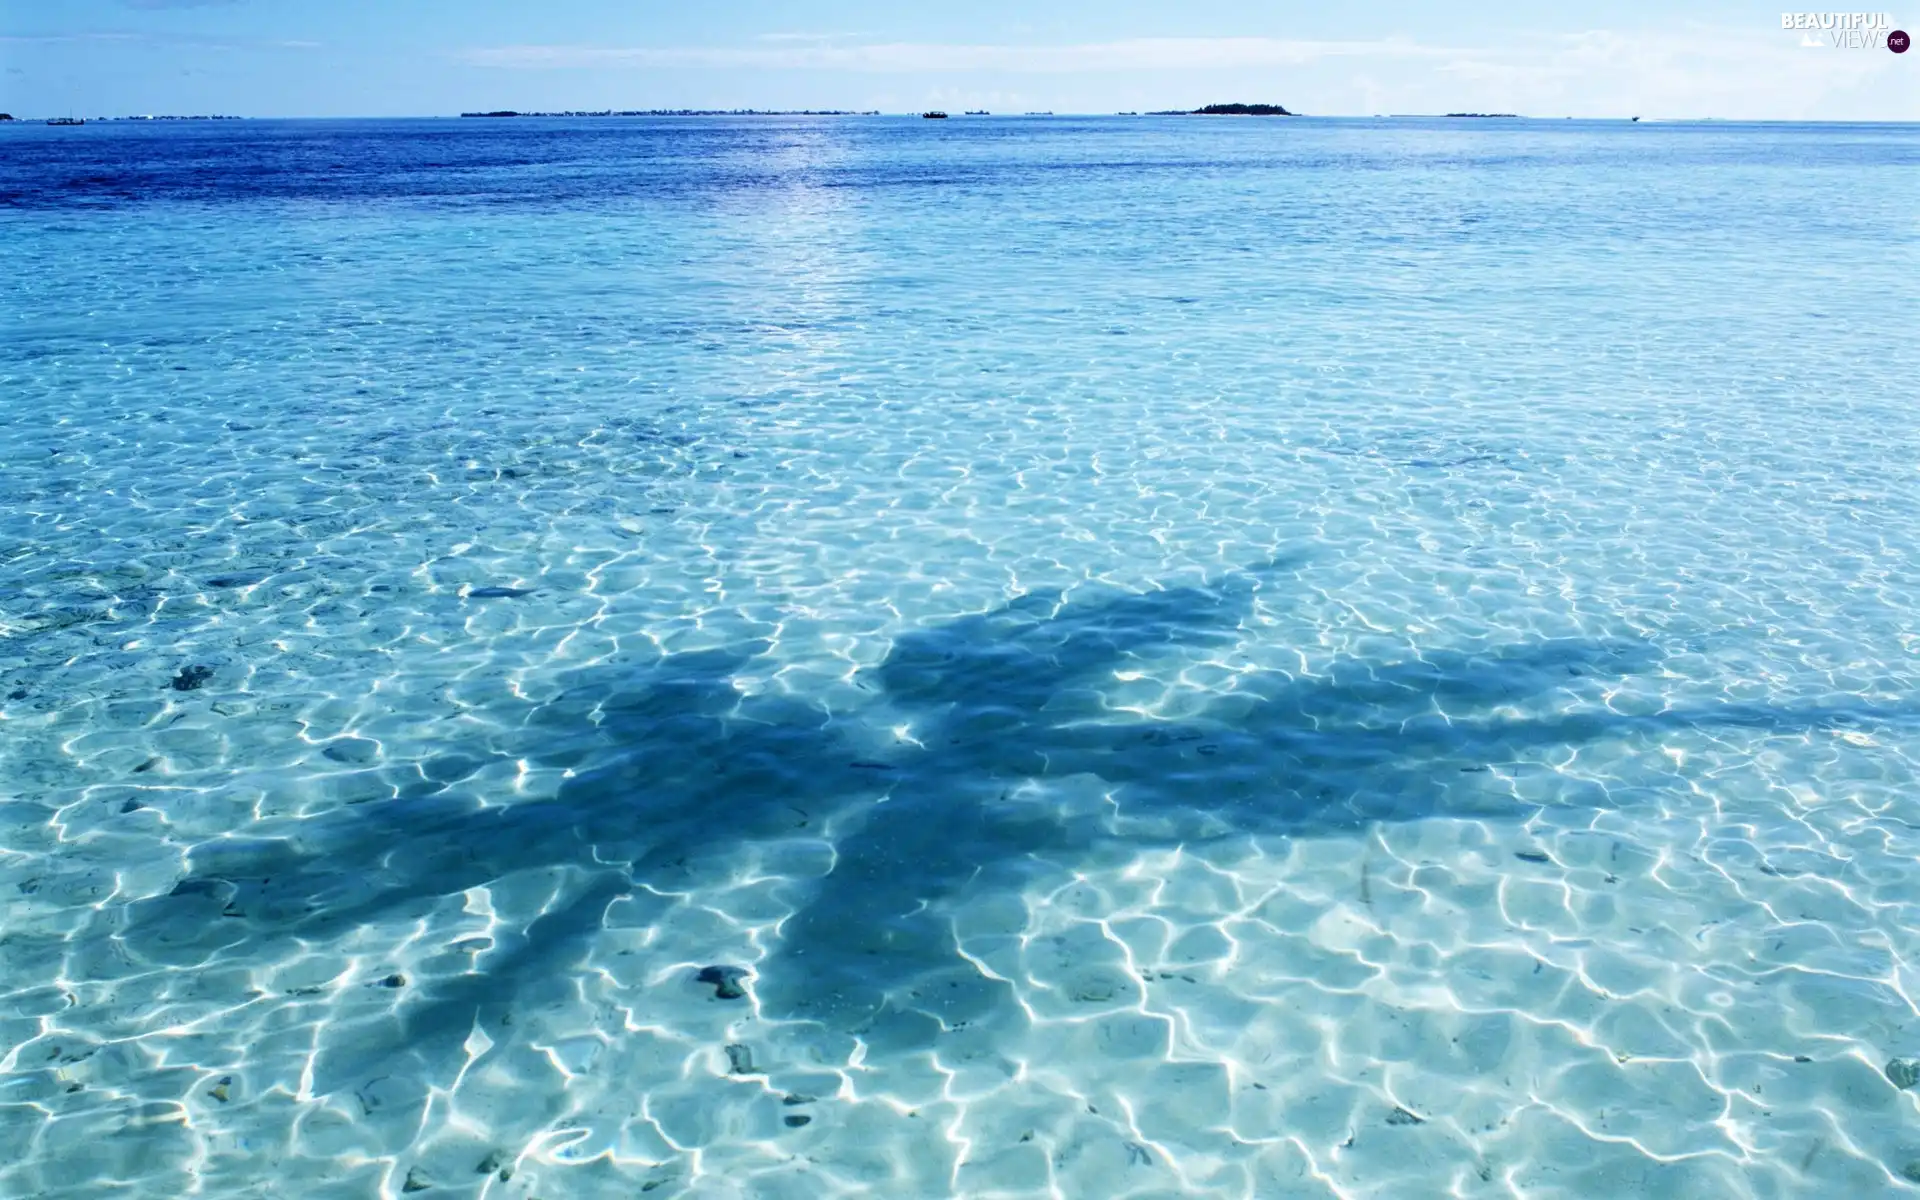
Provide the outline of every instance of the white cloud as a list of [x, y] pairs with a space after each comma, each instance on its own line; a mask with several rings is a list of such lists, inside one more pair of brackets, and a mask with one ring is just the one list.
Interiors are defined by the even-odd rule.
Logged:
[[[580, 45], [516, 45], [468, 49], [457, 56], [471, 66], [528, 70], [690, 69], [815, 71], [848, 75], [1026, 75], [1058, 97], [1051, 104], [1090, 111], [1140, 106], [1143, 97], [1165, 94], [1164, 103], [1184, 104], [1200, 75], [1209, 89], [1258, 90], [1305, 111], [1319, 113], [1506, 111], [1540, 115], [1719, 117], [1742, 119], [1920, 119], [1920, 65], [1886, 52], [1801, 47], [1799, 34], [1772, 28], [1772, 22], [1731, 29], [1677, 21], [1669, 28], [1517, 36], [1506, 42], [1473, 46], [1436, 46], [1401, 39], [1149, 38], [1061, 44], [990, 44], [857, 41], [857, 35], [774, 34], [745, 46], [615, 47]], [[1071, 76], [1105, 76], [1104, 82], [1068, 83]]]
[[1329, 57], [1430, 57], [1459, 53], [1400, 41], [1313, 41], [1260, 38], [1165, 38], [1050, 45], [903, 43], [830, 44], [823, 38], [776, 47], [604, 47], [569, 45], [521, 45], [474, 49], [460, 55], [469, 64], [489, 67], [539, 69], [623, 66], [636, 67], [737, 67], [914, 73], [948, 71], [995, 71], [1021, 73], [1182, 70], [1297, 65]]
[[[1920, 116], [1920, 89], [1906, 63], [1888, 51], [1801, 48], [1796, 34], [1676, 24], [1673, 29], [1629, 34], [1602, 30], [1531, 41], [1519, 52], [1485, 51], [1448, 60], [1436, 69], [1452, 88], [1505, 104], [1505, 110], [1544, 112], [1594, 111], [1620, 114], [1785, 119], [1913, 119]], [[1408, 80], [1430, 89], [1431, 81]]]

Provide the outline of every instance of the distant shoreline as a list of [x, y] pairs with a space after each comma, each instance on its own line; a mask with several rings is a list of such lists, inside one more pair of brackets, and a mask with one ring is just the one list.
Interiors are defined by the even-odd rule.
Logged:
[[[212, 114], [178, 115], [142, 115], [100, 116], [84, 118], [86, 123], [131, 122], [236, 121], [250, 119], [232, 115]], [[11, 114], [0, 113], [0, 123], [38, 124], [58, 117], [17, 117]]]

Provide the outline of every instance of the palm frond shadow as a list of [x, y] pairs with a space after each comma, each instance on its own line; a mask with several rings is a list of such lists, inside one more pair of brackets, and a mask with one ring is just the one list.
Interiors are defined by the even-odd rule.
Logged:
[[[1537, 718], [1513, 715], [1577, 676], [1622, 677], [1654, 669], [1660, 655], [1643, 641], [1561, 639], [1438, 653], [1401, 663], [1341, 662], [1319, 677], [1255, 678], [1193, 717], [1153, 721], [1107, 708], [1101, 686], [1160, 655], [1233, 650], [1254, 616], [1254, 598], [1296, 565], [1281, 561], [1204, 586], [1110, 595], [1036, 595], [905, 635], [865, 678], [879, 712], [906, 720], [912, 737], [877, 758], [849, 733], [851, 720], [792, 697], [741, 694], [732, 684], [765, 645], [666, 656], [642, 670], [584, 676], [542, 714], [534, 756], [577, 769], [553, 800], [486, 807], [455, 784], [333, 814], [293, 842], [230, 839], [195, 851], [192, 873], [171, 895], [133, 905], [124, 935], [129, 948], [153, 960], [189, 964], [243, 952], [264, 937], [323, 941], [536, 867], [567, 867], [584, 883], [554, 909], [572, 944], [624, 888], [669, 874], [688, 858], [805, 830], [832, 839], [833, 869], [803, 888], [768, 960], [756, 965], [755, 992], [767, 1013], [862, 1028], [930, 979], [965, 980], [976, 1008], [1002, 999], [955, 945], [947, 905], [958, 893], [1021, 886], [1033, 872], [1104, 846], [1170, 844], [1224, 834], [1335, 836], [1385, 822], [1454, 815], [1519, 818], [1535, 810], [1487, 787], [1485, 767], [1517, 763], [1545, 748], [1712, 726], [1779, 732], [1912, 719], [1912, 708], [1721, 707], [1628, 717], [1589, 707]], [[407, 1029], [457, 1031], [555, 966], [528, 928], [523, 943], [421, 1000]], [[1061, 809], [1032, 793], [1074, 779], [1097, 781], [1108, 803]], [[1607, 803], [1605, 795], [1568, 793], [1565, 803]]]

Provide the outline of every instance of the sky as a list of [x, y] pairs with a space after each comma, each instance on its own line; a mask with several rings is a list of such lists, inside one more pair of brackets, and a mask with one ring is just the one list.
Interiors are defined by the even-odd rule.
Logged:
[[[1090, 0], [913, 5], [869, 0], [704, 3], [595, 0], [0, 0], [0, 110], [20, 116], [220, 113], [245, 116], [430, 116], [475, 109], [824, 108], [910, 112], [930, 108], [1091, 113], [1182, 108], [1223, 101], [1269, 102], [1318, 116], [1506, 111], [1535, 116], [1920, 121], [1920, 53], [1833, 44], [1847, 35], [1783, 29], [1781, 6], [1714, 0], [1423, 3], [1416, 0], [1225, 4]], [[1920, 0], [1912, 11], [1890, 10], [1890, 28], [1920, 29]]]

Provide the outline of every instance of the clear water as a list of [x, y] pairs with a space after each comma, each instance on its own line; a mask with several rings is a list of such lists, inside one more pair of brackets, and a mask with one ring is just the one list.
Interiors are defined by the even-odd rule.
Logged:
[[49, 1197], [682, 1196], [1783, 1196], [1912, 1192], [1920, 1171], [1920, 1111], [1893, 1059], [1920, 1054], [1919, 436], [1910, 337], [1920, 305], [1919, 128], [1494, 122], [740, 120], [315, 123], [0, 129], [0, 1195]]

